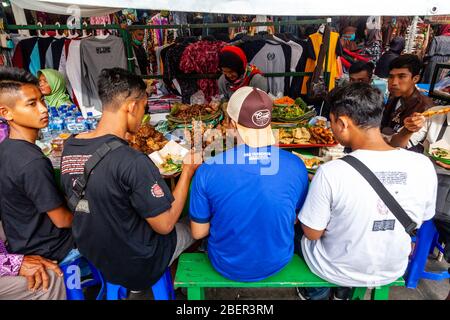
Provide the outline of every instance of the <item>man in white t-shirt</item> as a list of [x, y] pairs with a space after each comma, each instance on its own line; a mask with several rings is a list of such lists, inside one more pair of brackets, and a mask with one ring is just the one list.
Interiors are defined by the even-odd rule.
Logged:
[[[330, 282], [345, 287], [373, 287], [389, 284], [403, 275], [407, 267], [411, 246], [411, 240], [405, 229], [387, 207], [367, 181], [353, 167], [341, 160], [335, 160], [322, 165], [313, 179], [306, 201], [299, 215], [304, 235], [301, 241], [301, 249], [306, 262], [313, 273]], [[418, 225], [434, 216], [437, 184], [436, 174], [432, 164], [428, 158], [420, 154], [392, 147], [385, 142], [379, 130], [383, 111], [383, 96], [378, 90], [365, 83], [354, 83], [344, 87], [338, 88], [331, 93], [329, 98], [330, 106], [331, 127], [336, 138], [341, 144], [354, 150], [351, 155], [363, 162], [379, 179], [406, 212]], [[308, 290], [298, 290], [301, 298], [307, 298]]]

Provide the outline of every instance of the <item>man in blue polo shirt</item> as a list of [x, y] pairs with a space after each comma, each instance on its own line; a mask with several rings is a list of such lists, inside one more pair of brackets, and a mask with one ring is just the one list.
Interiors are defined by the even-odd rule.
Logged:
[[199, 239], [209, 235], [208, 246], [208, 256], [215, 269], [224, 276], [235, 281], [259, 281], [276, 273], [289, 263], [293, 255], [294, 224], [296, 220], [296, 214], [301, 208], [306, 196], [308, 185], [307, 171], [302, 161], [297, 157], [274, 146], [275, 142], [270, 125], [273, 102], [265, 92], [255, 88], [244, 87], [237, 90], [230, 98], [227, 112], [231, 120], [231, 126], [237, 130], [239, 145], [206, 161], [198, 170], [194, 178], [191, 191], [190, 210], [192, 233], [194, 238]]

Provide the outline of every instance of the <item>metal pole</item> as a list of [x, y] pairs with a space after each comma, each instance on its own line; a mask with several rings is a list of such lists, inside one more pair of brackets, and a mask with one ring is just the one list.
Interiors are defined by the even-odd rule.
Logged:
[[[324, 80], [326, 84], [328, 90], [329, 90], [331, 83], [331, 75], [329, 71], [328, 70], [329, 52], [331, 40], [330, 42], [329, 40], [328, 45], [325, 49], [326, 49], [326, 55], [324, 73]], [[330, 41], [331, 39], [331, 26], [332, 18], [327, 18], [327, 25], [330, 30]]]

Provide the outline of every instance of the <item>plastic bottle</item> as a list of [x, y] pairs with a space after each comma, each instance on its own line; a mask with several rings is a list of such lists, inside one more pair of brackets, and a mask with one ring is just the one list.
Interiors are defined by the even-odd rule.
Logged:
[[97, 126], [97, 120], [93, 117], [93, 113], [92, 112], [88, 112], [87, 115], [86, 123], [88, 131], [89, 130], [95, 130]]
[[58, 108], [58, 112], [59, 116], [61, 116], [65, 114], [66, 112], [67, 114], [67, 110], [68, 110], [66, 105], [62, 105]]
[[49, 128], [50, 126], [50, 121], [49, 124], [47, 127], [41, 129], [42, 140], [46, 141], [51, 140], [52, 136], [51, 129]]
[[73, 113], [68, 113], [66, 118], [65, 121], [66, 129], [69, 133], [74, 134], [76, 134], [78, 131], [76, 123], [76, 119], [75, 118], [72, 114]]
[[53, 123], [53, 128], [52, 132], [53, 136], [57, 136], [62, 133], [64, 132], [64, 121], [57, 115], [53, 117], [52, 125]]
[[79, 111], [76, 115], [76, 124], [77, 132], [80, 133], [85, 132], [87, 129], [85, 120], [80, 112]]

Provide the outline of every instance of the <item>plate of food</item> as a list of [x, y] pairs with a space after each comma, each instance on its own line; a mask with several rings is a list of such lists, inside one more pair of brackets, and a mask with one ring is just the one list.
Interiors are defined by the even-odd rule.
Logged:
[[170, 114], [166, 117], [168, 121], [173, 123], [180, 124], [185, 124], [191, 122], [193, 119], [207, 122], [219, 118], [222, 114], [222, 110], [217, 102], [212, 102], [208, 104], [197, 104], [191, 105], [179, 103], [174, 104], [173, 108], [171, 110]]
[[182, 168], [183, 160], [189, 150], [183, 147], [179, 144], [174, 141], [169, 141], [164, 147], [163, 149], [154, 152], [149, 155], [150, 158], [158, 168], [162, 176], [171, 176], [180, 172], [181, 172]]
[[148, 123], [144, 123], [139, 129], [137, 133], [128, 137], [128, 142], [132, 148], [138, 150], [147, 154], [151, 154], [155, 151], [161, 150], [168, 142], [168, 141], [161, 132], [160, 132], [154, 127]]
[[285, 96], [274, 100], [274, 106], [281, 107], [285, 107], [294, 105], [295, 101], [295, 100], [287, 96]]
[[323, 158], [311, 155], [304, 155], [294, 151], [292, 151], [292, 153], [300, 158], [304, 163], [308, 171], [314, 173], [319, 167], [319, 166], [325, 162]]
[[439, 147], [432, 147], [430, 150], [430, 155], [434, 160], [439, 161], [443, 163], [448, 164], [450, 165], [450, 150], [445, 148]]
[[300, 97], [295, 100], [288, 97], [284, 97], [282, 98], [274, 100], [274, 106], [272, 112], [272, 119], [281, 123], [286, 122], [298, 122], [308, 120], [316, 115], [315, 109], [313, 107], [309, 107]]
[[330, 129], [323, 127], [314, 127], [306, 126], [308, 127], [288, 128], [280, 128], [278, 132], [279, 140], [278, 146], [282, 147], [291, 148], [314, 147], [324, 147], [333, 146], [337, 144]]

